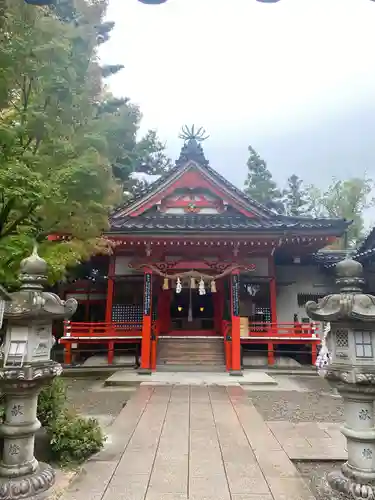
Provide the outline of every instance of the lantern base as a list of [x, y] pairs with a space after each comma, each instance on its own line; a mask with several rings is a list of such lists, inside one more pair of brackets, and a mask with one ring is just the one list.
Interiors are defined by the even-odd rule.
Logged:
[[348, 498], [347, 497], [354, 499], [375, 500], [375, 485], [374, 480], [359, 482], [353, 477], [349, 477], [344, 474], [346, 464], [343, 465], [343, 470], [333, 471], [327, 475], [327, 480], [328, 484], [333, 491], [346, 496], [341, 498]]
[[31, 474], [13, 478], [0, 477], [0, 500], [12, 500], [25, 499], [33, 497], [42, 498], [41, 495], [48, 490], [55, 483], [55, 471], [50, 465], [39, 462], [37, 470]]

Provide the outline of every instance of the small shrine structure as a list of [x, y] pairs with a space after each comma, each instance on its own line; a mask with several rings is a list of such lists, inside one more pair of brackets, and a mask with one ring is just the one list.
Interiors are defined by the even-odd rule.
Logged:
[[[119, 344], [136, 344], [140, 345], [141, 367], [145, 371], [156, 369], [163, 344], [181, 339], [180, 350], [186, 350], [200, 339], [207, 340], [205, 346], [221, 345], [226, 369], [235, 373], [241, 371], [241, 347], [247, 344], [266, 345], [269, 363], [273, 364], [275, 350], [278, 345], [300, 344], [309, 346], [314, 364], [319, 341], [319, 325], [312, 323], [303, 309], [307, 300], [317, 300], [331, 290], [333, 279], [324, 267], [330, 260], [330, 252], [318, 252], [343, 234], [350, 223], [343, 219], [296, 217], [281, 215], [250, 198], [211, 167], [205, 156], [201, 143], [204, 138], [201, 129], [197, 132], [185, 130], [181, 152], [173, 168], [129, 201], [115, 210], [110, 217], [110, 229], [106, 234], [114, 249], [111, 257], [93, 257], [89, 279], [80, 280], [65, 287], [65, 298], [74, 297], [79, 301], [78, 313], [66, 324], [64, 334], [60, 341], [65, 347], [65, 364], [71, 364], [74, 350], [87, 343], [107, 346], [109, 363], [113, 363], [114, 349]], [[168, 351], [164, 349], [163, 363], [170, 361]], [[175, 341], [173, 357], [178, 349]]]

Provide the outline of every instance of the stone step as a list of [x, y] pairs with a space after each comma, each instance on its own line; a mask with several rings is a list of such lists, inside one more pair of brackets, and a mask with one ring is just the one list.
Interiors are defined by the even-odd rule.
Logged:
[[197, 339], [193, 337], [188, 339], [169, 338], [159, 339], [158, 346], [158, 360], [157, 362], [159, 366], [169, 367], [184, 366], [190, 367], [190, 371], [194, 371], [194, 366], [198, 372], [202, 367], [206, 367], [210, 370], [214, 369], [216, 372], [216, 366], [220, 372], [224, 366], [224, 348], [222, 339], [218, 338], [208, 339]]
[[156, 370], [160, 372], [197, 372], [212, 373], [216, 373], [225, 372], [226, 370], [225, 366], [219, 364], [211, 366], [209, 365], [185, 364], [180, 364], [177, 363], [173, 364], [163, 364], [157, 365]]

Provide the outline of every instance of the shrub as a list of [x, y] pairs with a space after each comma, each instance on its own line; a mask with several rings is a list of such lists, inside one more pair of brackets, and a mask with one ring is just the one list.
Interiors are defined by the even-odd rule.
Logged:
[[51, 446], [52, 458], [63, 465], [72, 464], [80, 464], [103, 447], [104, 441], [104, 436], [97, 420], [92, 418], [87, 419], [76, 415], [65, 410], [58, 417], [48, 428]]
[[64, 380], [59, 377], [55, 377], [48, 385], [43, 387], [39, 395], [37, 411], [37, 416], [43, 427], [47, 427], [51, 425], [56, 421], [63, 411], [66, 403], [66, 388]]

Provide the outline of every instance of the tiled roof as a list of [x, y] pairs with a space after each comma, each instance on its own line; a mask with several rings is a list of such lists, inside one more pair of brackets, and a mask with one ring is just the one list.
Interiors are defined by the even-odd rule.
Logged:
[[261, 219], [249, 218], [241, 214], [233, 213], [215, 215], [201, 214], [164, 214], [153, 211], [134, 217], [126, 217], [123, 219], [118, 219], [111, 227], [111, 232], [126, 232], [135, 230], [145, 232], [152, 231], [159, 232], [184, 230], [185, 231], [255, 231], [260, 229], [265, 230], [324, 230], [329, 229], [335, 232], [342, 233], [346, 226], [345, 222], [334, 219], [312, 219], [296, 218], [277, 216], [273, 219]]
[[204, 168], [205, 171], [213, 178], [228, 189], [240, 199], [258, 209], [269, 216], [273, 216], [274, 212], [260, 203], [248, 196], [226, 179], [210, 166], [208, 160], [205, 158], [202, 146], [194, 139], [190, 139], [187, 143], [184, 144], [181, 150], [179, 157], [174, 164], [176, 165], [154, 182], [148, 185], [142, 190], [138, 192], [136, 196], [131, 199], [113, 211], [113, 215], [119, 211], [131, 206], [143, 198], [156, 191], [166, 183], [167, 181], [190, 161], [192, 161]]
[[[292, 217], [279, 215], [251, 198], [210, 167], [208, 162], [204, 155], [203, 148], [195, 138], [191, 138], [183, 145], [180, 155], [173, 168], [143, 190], [134, 198], [114, 211], [110, 220], [111, 232], [125, 232], [137, 230], [145, 232], [152, 231], [177, 231], [181, 230], [188, 231], [237, 231], [278, 230], [282, 231], [289, 230], [330, 230], [330, 236], [341, 236], [350, 223], [344, 219], [330, 219], [322, 218], [316, 219], [304, 217]], [[193, 162], [205, 171], [211, 179], [225, 187], [237, 199], [258, 215], [254, 218], [247, 217], [232, 209], [220, 215], [197, 214], [186, 214], [176, 215], [159, 213], [154, 208], [140, 215], [131, 217], [132, 205], [138, 205], [141, 200], [157, 192], [177, 175], [189, 162]]]

